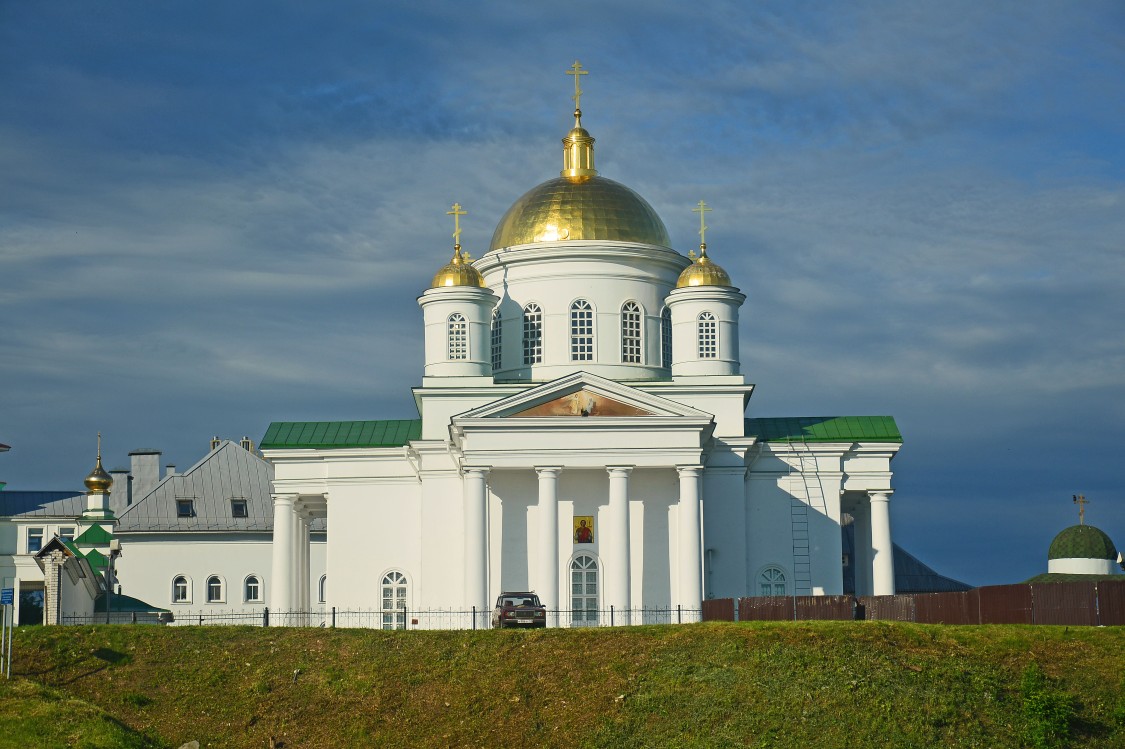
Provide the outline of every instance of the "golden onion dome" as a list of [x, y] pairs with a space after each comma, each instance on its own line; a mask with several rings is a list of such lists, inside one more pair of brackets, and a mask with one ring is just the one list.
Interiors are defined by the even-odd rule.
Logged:
[[85, 479], [84, 483], [88, 490], [88, 494], [104, 494], [109, 493], [113, 481], [109, 474], [104, 470], [101, 460], [100, 447], [100, 432], [98, 438], [98, 453], [95, 467]]
[[681, 272], [676, 284], [676, 288], [704, 286], [716, 286], [729, 287], [733, 286], [729, 275], [723, 268], [716, 264], [707, 256], [705, 243], [700, 246], [700, 255], [696, 258], [693, 253], [689, 253], [693, 259], [693, 263]]
[[645, 199], [628, 187], [604, 177], [595, 175], [582, 177], [561, 177], [544, 182], [527, 192], [512, 205], [498, 224], [490, 244], [490, 253], [505, 247], [536, 242], [571, 240], [602, 240], [635, 242], [670, 247], [670, 240], [664, 224], [657, 213]]
[[434, 277], [431, 288], [464, 286], [482, 288], [486, 286], [483, 277], [470, 263], [470, 256], [461, 252], [461, 247], [458, 243], [454, 249], [454, 253], [451, 261], [440, 269]]

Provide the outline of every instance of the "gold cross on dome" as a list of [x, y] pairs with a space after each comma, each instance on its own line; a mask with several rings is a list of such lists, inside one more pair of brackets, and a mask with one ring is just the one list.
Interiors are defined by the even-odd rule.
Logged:
[[100, 462], [101, 452], [100, 448], [101, 444], [101, 435], [100, 430], [97, 434], [97, 457]]
[[705, 245], [705, 233], [708, 227], [705, 224], [705, 212], [710, 212], [714, 209], [709, 208], [703, 200], [700, 200], [697, 207], [692, 209], [692, 212], [698, 212], [700, 215], [700, 231], [701, 245]]
[[459, 220], [460, 216], [467, 215], [467, 212], [463, 210], [459, 203], [455, 203], [451, 206], [452, 210], [446, 212], [446, 214], [454, 216], [455, 230], [452, 236], [457, 246], [460, 246], [460, 238], [461, 230], [459, 224]]
[[1079, 506], [1080, 525], [1084, 525], [1084, 514], [1085, 506], [1090, 501], [1086, 499], [1084, 495], [1073, 495], [1073, 503]]
[[574, 76], [575, 92], [573, 98], [575, 102], [575, 108], [580, 110], [580, 97], [583, 92], [580, 87], [580, 80], [579, 76], [583, 75], [587, 75], [589, 71], [583, 70], [581, 64], [576, 60], [569, 70], [565, 73]]

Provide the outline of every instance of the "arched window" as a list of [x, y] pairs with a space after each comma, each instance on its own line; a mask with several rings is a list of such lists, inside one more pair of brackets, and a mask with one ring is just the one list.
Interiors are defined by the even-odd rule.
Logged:
[[404, 574], [398, 571], [391, 571], [386, 574], [382, 581], [382, 629], [405, 629], [407, 600], [407, 579]]
[[594, 349], [594, 327], [592, 306], [585, 300], [575, 300], [570, 307], [570, 357], [572, 361], [592, 361]]
[[246, 602], [260, 602], [262, 599], [262, 590], [260, 578], [255, 575], [251, 575], [246, 578], [244, 585], [244, 598]]
[[491, 358], [492, 368], [494, 372], [498, 371], [501, 367], [501, 355], [502, 349], [501, 345], [502, 341], [501, 336], [501, 320], [499, 310], [494, 308], [491, 319]]
[[448, 317], [448, 359], [453, 360], [462, 360], [467, 359], [468, 348], [467, 343], [467, 325], [465, 317], [459, 313], [454, 313]]
[[321, 603], [325, 603], [327, 599], [326, 598], [326, 594], [327, 590], [326, 585], [326, 575], [322, 575], [320, 578], [318, 588], [319, 591], [318, 600]]
[[764, 569], [759, 576], [759, 587], [760, 595], [765, 596], [782, 596], [786, 595], [786, 580], [785, 573], [778, 567], [772, 566]]
[[623, 305], [621, 313], [621, 337], [622, 349], [621, 354], [623, 363], [642, 363], [642, 313], [638, 304], [631, 301]]
[[664, 308], [661, 313], [661, 366], [666, 369], [670, 369], [672, 365], [672, 328], [670, 311], [668, 308]]
[[213, 575], [207, 578], [206, 591], [206, 599], [208, 603], [222, 602], [224, 600], [223, 585], [222, 579], [218, 575]]
[[191, 603], [190, 584], [186, 576], [181, 575], [174, 577], [172, 588], [172, 603]]
[[717, 358], [717, 329], [715, 316], [710, 312], [705, 311], [698, 316], [698, 359], [712, 359]]
[[536, 303], [530, 303], [523, 309], [523, 365], [529, 365], [542, 363], [543, 349], [542, 345], [543, 323], [543, 314], [541, 308]]
[[576, 557], [571, 564], [571, 597], [572, 623], [579, 625], [597, 624], [598, 618], [598, 567], [596, 561], [592, 555], [583, 554]]

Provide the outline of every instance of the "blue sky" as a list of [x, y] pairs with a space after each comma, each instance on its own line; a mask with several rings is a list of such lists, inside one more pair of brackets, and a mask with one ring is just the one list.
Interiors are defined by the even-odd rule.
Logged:
[[750, 415], [894, 414], [907, 441], [897, 459], [892, 521], [896, 540], [942, 572], [976, 584], [1013, 582], [1043, 571], [1049, 539], [1076, 519], [1071, 493], [1089, 496], [1088, 518], [1125, 547], [1125, 11], [1119, 2], [763, 3], [534, 3], [7, 3], [0, 5], [0, 437], [0, 479], [14, 489], [80, 487], [102, 430], [108, 465], [124, 463], [129, 449], [155, 446], [182, 469], [204, 455], [210, 435], [259, 438], [271, 420], [410, 418], [422, 360], [417, 296], [449, 254], [448, 205], [466, 205], [463, 242], [475, 256], [484, 249], [501, 214], [526, 189], [557, 174], [571, 103], [567, 67], [578, 58], [586, 68], [583, 122], [598, 140], [598, 170], [642, 193], [662, 215], [679, 250], [694, 247], [698, 199], [710, 203], [708, 246], [749, 298], [743, 309], [742, 369], [757, 386]]

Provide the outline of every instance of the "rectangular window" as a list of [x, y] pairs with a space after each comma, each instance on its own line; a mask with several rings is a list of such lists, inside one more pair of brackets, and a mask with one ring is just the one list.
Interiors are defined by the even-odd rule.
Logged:
[[75, 537], [75, 528], [64, 526], [59, 528], [58, 535], [61, 541], [73, 542]]
[[194, 498], [178, 498], [176, 501], [177, 518], [189, 518], [195, 516], [194, 503]]
[[621, 316], [622, 334], [622, 362], [627, 363], [642, 363], [642, 317], [639, 306], [635, 303], [629, 302], [623, 307]]
[[448, 359], [453, 360], [464, 360], [468, 358], [467, 335], [467, 320], [459, 313], [455, 313], [448, 318]]
[[493, 313], [491, 323], [491, 361], [493, 372], [500, 371], [502, 364], [501, 318], [497, 309]]
[[524, 309], [523, 326], [523, 365], [530, 365], [542, 363], [543, 350], [542, 345], [542, 310], [537, 304], [530, 304]]
[[593, 310], [589, 303], [584, 300], [577, 300], [571, 307], [570, 313], [571, 347], [571, 361], [593, 361], [594, 341]]
[[231, 507], [232, 517], [237, 518], [248, 518], [248, 507], [246, 499], [232, 498], [231, 501]]
[[661, 355], [662, 367], [666, 369], [670, 369], [672, 365], [672, 331], [670, 311], [666, 309], [662, 311], [661, 320]]
[[36, 553], [42, 549], [44, 533], [43, 527], [29, 527], [27, 530], [27, 549], [28, 553]]

